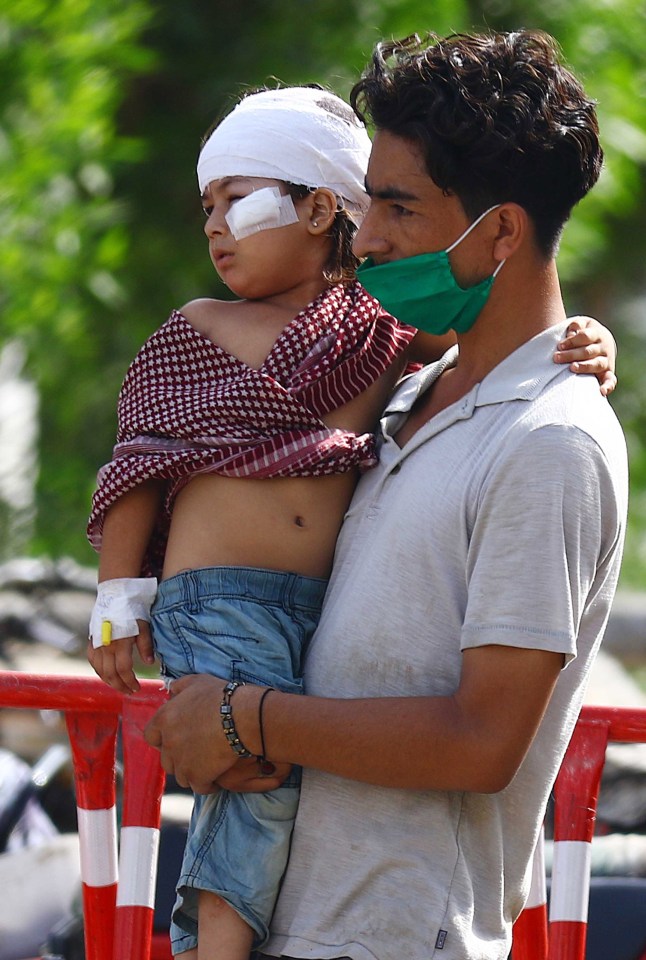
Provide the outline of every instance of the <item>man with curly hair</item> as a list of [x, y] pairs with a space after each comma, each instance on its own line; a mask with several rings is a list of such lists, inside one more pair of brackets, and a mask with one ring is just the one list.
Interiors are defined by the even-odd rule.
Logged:
[[[402, 321], [433, 333], [455, 329], [459, 348], [402, 382], [381, 420], [380, 463], [361, 480], [342, 528], [322, 618], [307, 656], [305, 698], [248, 686], [237, 691], [229, 713], [240, 740], [252, 753], [305, 767], [292, 850], [265, 953], [274, 957], [367, 960], [505, 960], [513, 926], [527, 895], [531, 859], [548, 797], [582, 703], [586, 680], [606, 623], [620, 565], [627, 501], [626, 449], [621, 429], [594, 381], [552, 364], [551, 354], [568, 327], [554, 257], [570, 209], [595, 185], [602, 163], [594, 105], [560, 60], [555, 43], [546, 34], [522, 32], [381, 43], [351, 98], [356, 110], [375, 127], [366, 185], [372, 204], [355, 240], [363, 285]], [[242, 773], [215, 717], [224, 684], [211, 677], [183, 678], [147, 733], [180, 781], [208, 792], [214, 780], [242, 785]]]

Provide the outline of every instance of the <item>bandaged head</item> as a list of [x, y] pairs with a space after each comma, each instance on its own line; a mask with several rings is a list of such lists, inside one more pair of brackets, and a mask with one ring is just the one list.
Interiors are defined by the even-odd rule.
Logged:
[[201, 194], [211, 181], [234, 176], [267, 178], [312, 187], [326, 187], [335, 193], [340, 203], [351, 215], [361, 217], [369, 205], [364, 184], [371, 144], [365, 129], [345, 101], [326, 91], [304, 87], [294, 87], [259, 92], [245, 97], [221, 122], [206, 141], [199, 156], [197, 167], [198, 182]]

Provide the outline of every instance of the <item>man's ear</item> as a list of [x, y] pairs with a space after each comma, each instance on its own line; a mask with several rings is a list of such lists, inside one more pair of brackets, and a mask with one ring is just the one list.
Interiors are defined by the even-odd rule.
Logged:
[[495, 258], [501, 262], [513, 255], [527, 238], [530, 230], [530, 221], [527, 213], [524, 208], [515, 203], [503, 203], [495, 212], [497, 217], [498, 229], [494, 241], [493, 251]]
[[324, 234], [329, 231], [333, 223], [337, 213], [337, 198], [333, 191], [326, 188], [317, 188], [310, 195], [311, 203], [308, 227], [310, 232], [317, 235]]

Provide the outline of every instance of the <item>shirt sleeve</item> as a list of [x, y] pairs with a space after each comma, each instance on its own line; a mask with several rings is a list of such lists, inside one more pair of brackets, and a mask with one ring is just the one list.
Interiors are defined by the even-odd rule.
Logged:
[[462, 649], [497, 644], [564, 653], [566, 663], [575, 657], [578, 628], [586, 605], [594, 601], [596, 581], [601, 582], [603, 565], [621, 533], [620, 512], [609, 466], [602, 450], [586, 432], [569, 425], [547, 425], [534, 430], [501, 457], [481, 488], [468, 551], [468, 600], [461, 641]]

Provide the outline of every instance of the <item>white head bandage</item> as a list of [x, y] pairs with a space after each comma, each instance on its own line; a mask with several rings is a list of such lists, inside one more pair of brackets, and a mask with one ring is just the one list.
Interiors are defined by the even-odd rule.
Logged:
[[224, 216], [233, 237], [236, 241], [260, 231], [288, 225], [298, 221], [298, 217], [291, 195], [282, 196], [278, 187], [264, 187], [249, 194], [235, 201]]
[[330, 92], [304, 87], [293, 87], [259, 92], [245, 97], [217, 127], [202, 148], [197, 167], [199, 188], [202, 194], [210, 182], [227, 177], [260, 177], [300, 184], [313, 188], [326, 187], [333, 191], [350, 213], [362, 215], [369, 206], [364, 184], [371, 144], [366, 131], [349, 106]]

